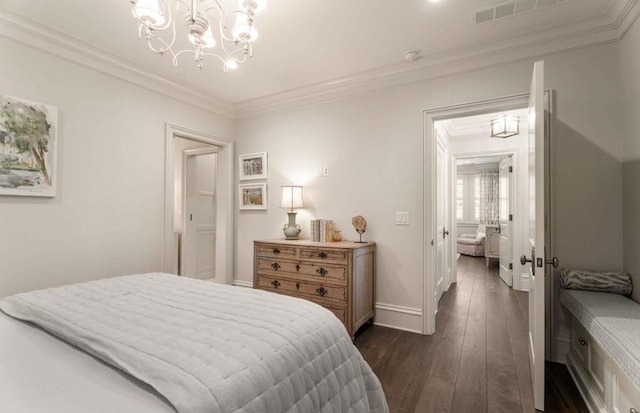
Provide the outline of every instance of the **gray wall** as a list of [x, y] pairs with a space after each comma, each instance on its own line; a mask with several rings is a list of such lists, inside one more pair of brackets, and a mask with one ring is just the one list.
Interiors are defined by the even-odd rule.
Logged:
[[619, 43], [620, 81], [621, 111], [621, 125], [623, 140], [623, 149], [624, 153], [623, 162], [624, 218], [624, 270], [632, 275], [635, 286], [633, 296], [634, 301], [640, 302], [640, 74], [640, 19], [638, 19]]

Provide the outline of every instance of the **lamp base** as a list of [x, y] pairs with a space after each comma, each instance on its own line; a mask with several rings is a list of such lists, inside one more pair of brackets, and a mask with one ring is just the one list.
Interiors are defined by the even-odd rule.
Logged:
[[286, 224], [283, 228], [284, 235], [286, 240], [297, 240], [299, 235], [301, 231], [300, 225], [296, 224], [295, 220], [297, 213], [295, 212], [288, 212], [289, 220], [288, 224]]

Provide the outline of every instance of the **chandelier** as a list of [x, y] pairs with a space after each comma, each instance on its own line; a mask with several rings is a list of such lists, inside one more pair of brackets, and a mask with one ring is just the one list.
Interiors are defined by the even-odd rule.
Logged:
[[[252, 56], [252, 44], [258, 36], [254, 23], [254, 15], [266, 8], [266, 0], [237, 0], [237, 8], [230, 10], [223, 9], [223, 0], [131, 0], [133, 17], [138, 21], [139, 39], [145, 38], [151, 50], [160, 54], [170, 53], [173, 58], [173, 64], [177, 66], [179, 57], [184, 54], [192, 54], [198, 67], [202, 69], [204, 65], [204, 57], [209, 56], [219, 59], [223, 65], [224, 71], [233, 70]], [[175, 51], [178, 29], [183, 29], [182, 24], [177, 22], [185, 22], [186, 36], [191, 46]]]

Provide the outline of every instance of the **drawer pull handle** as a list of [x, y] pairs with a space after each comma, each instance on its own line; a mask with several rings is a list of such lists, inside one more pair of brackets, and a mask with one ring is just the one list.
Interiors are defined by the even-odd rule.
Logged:
[[273, 269], [273, 270], [277, 271], [282, 267], [276, 262], [275, 262], [271, 264], [271, 266]]
[[271, 284], [274, 288], [278, 288], [281, 284], [277, 280], [273, 280], [271, 283]]
[[275, 254], [279, 254], [281, 251], [277, 248], [275, 248], [271, 251]]
[[321, 277], [325, 277], [327, 274], [328, 273], [327, 270], [321, 267], [316, 270], [316, 271]]
[[299, 290], [300, 288], [300, 284], [298, 283], [296, 283], [296, 290]]
[[316, 292], [322, 297], [324, 297], [327, 293], [328, 291], [323, 287], [321, 287], [317, 289], [316, 288]]
[[321, 252], [318, 254], [320, 258], [327, 258], [328, 255], [324, 252]]
[[639, 413], [638, 410], [634, 409], [636, 408], [631, 408], [630, 411], [630, 413]]
[[296, 264], [296, 271], [299, 272], [301, 268], [300, 264]]
[[583, 346], [587, 345], [587, 343], [583, 338], [579, 337], [578, 340], [579, 344]]

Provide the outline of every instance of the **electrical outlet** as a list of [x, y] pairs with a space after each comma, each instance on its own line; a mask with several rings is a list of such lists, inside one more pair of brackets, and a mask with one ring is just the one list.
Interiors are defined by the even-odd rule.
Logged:
[[325, 177], [329, 177], [330, 175], [330, 171], [329, 166], [323, 166], [322, 169], [322, 176]]
[[409, 225], [410, 221], [409, 216], [409, 212], [396, 212], [396, 225], [402, 225], [406, 226]]

